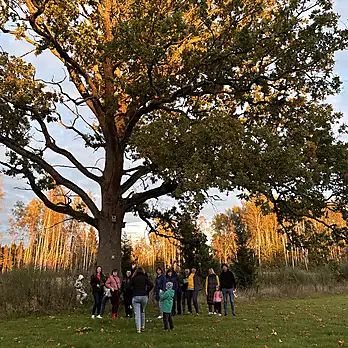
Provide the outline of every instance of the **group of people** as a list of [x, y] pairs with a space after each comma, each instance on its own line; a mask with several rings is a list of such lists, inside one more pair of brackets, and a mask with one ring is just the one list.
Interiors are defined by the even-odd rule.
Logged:
[[[159, 310], [158, 317], [163, 319], [164, 330], [174, 329], [173, 316], [187, 313], [193, 314], [193, 306], [197, 315], [200, 313], [198, 299], [199, 292], [203, 290], [200, 276], [195, 268], [185, 270], [181, 274], [179, 265], [174, 265], [164, 273], [160, 266], [156, 270], [156, 276], [154, 284], [143, 269], [139, 267], [126, 272], [126, 277], [121, 281], [115, 268], [109, 276], [105, 276], [99, 265], [90, 280], [94, 302], [92, 310], [92, 319], [98, 318], [102, 319], [106, 305], [110, 300], [112, 307], [112, 318], [117, 318], [121, 294], [123, 294], [126, 317], [132, 317], [134, 311], [137, 333], [145, 329], [145, 309], [149, 299], [150, 292], [154, 288], [156, 302]], [[236, 288], [236, 282], [233, 274], [225, 263], [219, 276], [215, 275], [214, 269], [210, 269], [205, 284], [205, 291], [210, 314], [222, 315], [221, 304], [224, 300], [224, 314], [228, 315], [228, 298], [231, 305], [232, 314], [236, 315], [235, 311], [234, 300]], [[87, 295], [82, 286], [83, 275], [80, 275], [75, 284], [77, 299], [81, 304]]]

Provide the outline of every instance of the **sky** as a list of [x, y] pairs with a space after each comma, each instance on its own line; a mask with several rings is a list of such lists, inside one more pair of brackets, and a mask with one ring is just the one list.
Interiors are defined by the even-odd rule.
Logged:
[[[8, 228], [8, 220], [11, 215], [11, 210], [17, 201], [21, 201], [27, 203], [36, 196], [33, 193], [22, 189], [27, 187], [25, 181], [14, 178], [3, 176], [2, 179], [5, 196], [2, 209], [0, 212], [0, 234], [4, 234], [0, 243], [9, 243], [9, 237], [7, 232]], [[59, 125], [53, 125], [50, 130], [58, 140], [58, 145], [64, 146], [71, 151], [87, 166], [94, 166], [97, 161], [102, 161], [102, 157], [101, 153], [88, 152], [83, 146], [80, 140], [75, 137], [73, 133], [69, 133]], [[26, 55], [25, 59], [36, 67], [38, 77], [49, 82], [53, 79], [56, 81], [63, 79], [65, 75], [63, 67], [59, 61], [49, 53], [45, 53], [37, 57], [33, 54]], [[336, 65], [335, 70], [343, 82], [342, 91], [339, 95], [330, 98], [329, 100], [334, 106], [336, 110], [344, 113], [346, 122], [348, 119], [348, 105], [347, 101], [348, 79], [348, 51], [336, 53]], [[217, 190], [211, 190], [210, 194], [213, 195], [219, 194], [220, 200], [209, 203], [205, 205], [201, 213], [209, 222], [215, 214], [223, 212], [237, 204], [240, 204], [236, 192], [232, 192], [227, 195], [219, 193]], [[21, 41], [14, 41], [12, 36], [0, 33], [0, 48], [8, 52], [12, 55], [20, 56], [30, 51], [31, 47]], [[76, 171], [60, 169], [61, 173], [65, 175], [71, 180], [80, 185], [87, 190], [91, 190], [97, 202], [100, 198], [98, 188], [93, 182], [81, 175]], [[138, 218], [128, 213], [125, 220], [126, 224], [125, 232], [130, 236], [134, 237], [136, 236], [141, 237], [145, 236], [146, 230], [146, 225]], [[334, 0], [335, 9], [341, 16], [341, 22], [342, 26], [348, 25], [348, 0]], [[48, 153], [46, 159], [52, 163], [63, 165], [68, 163], [63, 159], [58, 157], [52, 153]], [[171, 206], [172, 200], [165, 197], [160, 199], [158, 204], [163, 208]], [[71, 84], [67, 80], [64, 84], [65, 91], [77, 96], [76, 92]], [[5, 155], [5, 149], [0, 146], [0, 160], [4, 159]]]

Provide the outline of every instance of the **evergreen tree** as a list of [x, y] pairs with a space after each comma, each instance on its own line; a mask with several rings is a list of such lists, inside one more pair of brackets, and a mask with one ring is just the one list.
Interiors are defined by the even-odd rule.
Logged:
[[251, 234], [249, 229], [242, 219], [241, 210], [238, 208], [233, 212], [232, 219], [234, 225], [235, 231], [237, 238], [237, 260], [233, 266], [233, 270], [236, 276], [237, 280], [238, 287], [245, 289], [252, 287], [255, 282], [257, 278], [257, 265], [255, 256], [253, 250], [249, 246]]

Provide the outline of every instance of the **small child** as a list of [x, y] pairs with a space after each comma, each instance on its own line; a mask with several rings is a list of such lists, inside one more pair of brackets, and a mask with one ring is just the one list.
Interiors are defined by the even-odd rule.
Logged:
[[173, 288], [173, 283], [171, 282], [167, 282], [166, 285], [166, 291], [160, 290], [160, 302], [162, 302], [163, 319], [164, 325], [164, 330], [168, 330], [168, 322], [169, 324], [171, 331], [174, 327], [172, 315], [173, 300], [175, 295], [175, 291], [171, 288]]
[[86, 299], [87, 295], [87, 294], [84, 289], [82, 281], [84, 278], [84, 276], [83, 275], [79, 275], [77, 280], [76, 281], [74, 287], [75, 285], [76, 293], [76, 298], [78, 302], [82, 305], [84, 300]]
[[216, 292], [215, 290], [213, 299], [214, 303], [214, 314], [219, 314], [217, 315], [221, 316], [221, 304], [223, 296], [222, 291], [221, 292], [219, 286], [216, 286]]

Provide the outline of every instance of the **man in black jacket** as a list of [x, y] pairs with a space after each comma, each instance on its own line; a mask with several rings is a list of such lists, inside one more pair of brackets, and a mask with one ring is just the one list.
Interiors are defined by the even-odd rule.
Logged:
[[230, 301], [232, 312], [234, 316], [236, 315], [235, 311], [234, 300], [234, 291], [236, 288], [236, 283], [235, 278], [233, 274], [228, 268], [227, 264], [223, 264], [222, 267], [222, 272], [220, 276], [220, 287], [221, 287], [224, 299], [224, 308], [225, 316], [227, 316], [227, 307], [228, 296], [230, 297]]

